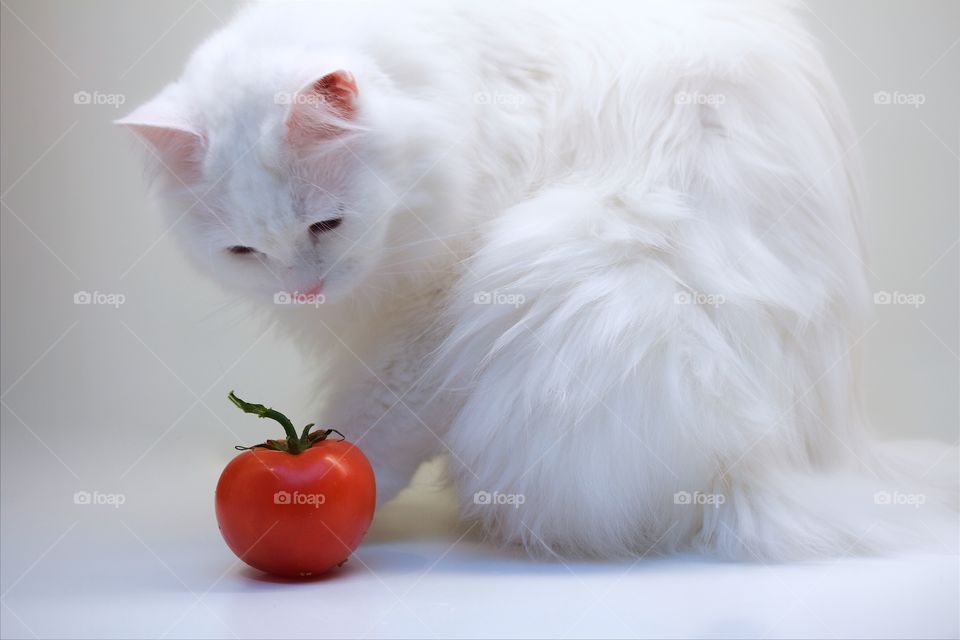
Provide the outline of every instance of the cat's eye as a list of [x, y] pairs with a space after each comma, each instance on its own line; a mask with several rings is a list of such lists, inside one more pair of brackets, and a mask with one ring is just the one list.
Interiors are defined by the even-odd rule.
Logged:
[[252, 247], [236, 245], [228, 248], [227, 250], [230, 254], [237, 255], [253, 255], [258, 253], [258, 251]]
[[334, 218], [311, 224], [308, 231], [315, 237], [339, 227], [343, 220], [342, 218]]

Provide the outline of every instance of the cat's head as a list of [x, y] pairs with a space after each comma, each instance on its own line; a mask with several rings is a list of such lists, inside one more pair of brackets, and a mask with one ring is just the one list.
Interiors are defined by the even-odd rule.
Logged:
[[411, 188], [424, 161], [417, 156], [417, 107], [378, 93], [372, 72], [360, 73], [333, 65], [312, 76], [300, 66], [295, 73], [285, 73], [282, 67], [264, 64], [262, 69], [201, 70], [173, 84], [120, 121], [146, 143], [165, 196], [170, 202], [171, 223], [195, 261], [228, 288], [265, 300], [285, 293], [320, 294], [332, 303], [354, 292], [372, 272], [389, 261], [393, 245], [414, 243], [425, 230], [403, 225]]

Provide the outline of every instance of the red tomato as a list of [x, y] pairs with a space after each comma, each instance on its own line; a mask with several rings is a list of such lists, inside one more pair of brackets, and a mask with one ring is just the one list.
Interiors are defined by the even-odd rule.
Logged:
[[374, 474], [368, 460], [356, 446], [343, 440], [327, 440], [332, 430], [309, 434], [309, 426], [300, 437], [286, 418], [274, 410], [244, 402], [231, 393], [230, 399], [244, 411], [277, 420], [289, 434], [287, 440], [270, 440], [237, 456], [224, 469], [216, 489], [216, 515], [221, 532], [227, 544], [240, 559], [257, 569], [284, 576], [306, 576], [319, 574], [343, 563], [360, 543], [372, 520], [376, 494]]

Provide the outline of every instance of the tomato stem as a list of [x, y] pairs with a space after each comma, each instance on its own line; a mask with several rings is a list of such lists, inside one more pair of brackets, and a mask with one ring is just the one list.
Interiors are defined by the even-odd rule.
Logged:
[[262, 418], [270, 418], [281, 424], [287, 437], [281, 440], [267, 440], [262, 443], [248, 447], [238, 445], [234, 448], [241, 450], [248, 450], [258, 448], [263, 448], [295, 454], [301, 453], [312, 447], [313, 445], [326, 439], [332, 434], [337, 434], [343, 441], [344, 435], [335, 429], [325, 429], [320, 431], [310, 432], [315, 425], [313, 422], [305, 426], [299, 436], [292, 422], [283, 414], [273, 409], [259, 404], [249, 403], [238, 398], [232, 390], [228, 395], [231, 402], [246, 413], [250, 413]]

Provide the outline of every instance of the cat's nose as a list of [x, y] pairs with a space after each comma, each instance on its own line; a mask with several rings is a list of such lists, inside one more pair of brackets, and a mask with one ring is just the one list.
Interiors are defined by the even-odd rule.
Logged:
[[306, 296], [315, 296], [319, 294], [323, 287], [323, 282], [322, 280], [310, 288], [302, 293]]

